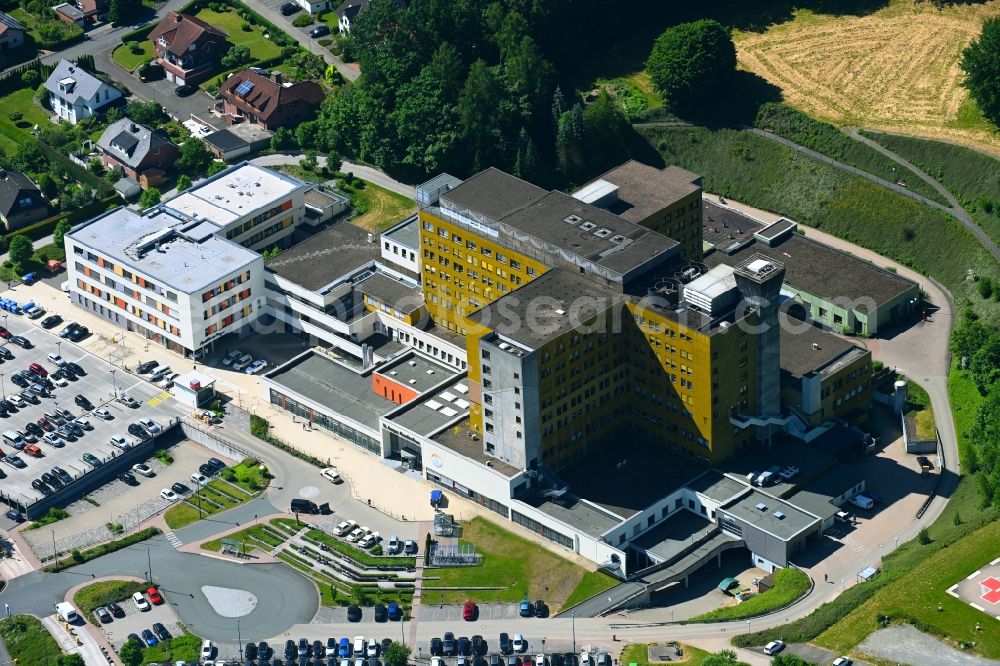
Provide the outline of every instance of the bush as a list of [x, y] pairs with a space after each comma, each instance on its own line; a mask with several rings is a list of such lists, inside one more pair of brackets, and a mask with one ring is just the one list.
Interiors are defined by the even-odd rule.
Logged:
[[114, 540], [80, 552], [74, 549], [75, 554], [69, 558], [58, 561], [43, 568], [43, 571], [50, 573], [59, 572], [76, 565], [119, 550], [138, 543], [161, 533], [159, 529], [151, 527], [118, 540]]
[[675, 109], [689, 107], [715, 90], [726, 87], [736, 70], [736, 51], [729, 29], [712, 19], [704, 19], [689, 23], [680, 24], [667, 29], [655, 42], [646, 66], [655, 87], [663, 95], [668, 106]]
[[328, 465], [323, 461], [313, 456], [307, 454], [279, 439], [269, 435], [269, 425], [266, 419], [255, 415], [251, 415], [251, 434], [256, 437], [286, 452], [319, 468], [324, 468]]
[[141, 54], [144, 51], [137, 41], [131, 41], [126, 44], [126, 46], [131, 53], [137, 55]]
[[13, 111], [8, 114], [8, 119], [15, 123], [23, 119], [23, 113], [19, 111]]
[[309, 26], [314, 22], [311, 16], [307, 12], [297, 17], [292, 21], [292, 25], [299, 28]]
[[922, 545], [929, 545], [932, 541], [932, 540], [928, 531], [926, 528], [922, 528], [918, 534], [918, 542]]
[[172, 464], [174, 460], [171, 454], [161, 448], [154, 453], [154, 457], [160, 461], [167, 465]]

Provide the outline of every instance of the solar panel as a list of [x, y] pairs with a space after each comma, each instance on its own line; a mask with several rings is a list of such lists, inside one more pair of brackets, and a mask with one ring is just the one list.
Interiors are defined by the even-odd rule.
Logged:
[[251, 92], [255, 86], [254, 82], [248, 81], [243, 81], [236, 89], [236, 94], [240, 96], [245, 96]]

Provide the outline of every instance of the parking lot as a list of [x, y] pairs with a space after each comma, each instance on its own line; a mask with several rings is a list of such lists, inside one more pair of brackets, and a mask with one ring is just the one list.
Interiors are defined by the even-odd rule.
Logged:
[[[463, 609], [461, 605], [420, 605], [417, 611], [419, 620], [430, 621], [462, 621], [462, 613]], [[477, 620], [493, 620], [512, 619], [518, 617], [518, 604], [483, 604], [477, 604]]]
[[181, 625], [167, 597], [163, 596], [166, 603], [151, 606], [149, 611], [140, 611], [132, 599], [122, 600], [118, 602], [125, 613], [125, 617], [119, 618], [114, 618], [112, 622], [102, 625], [96, 617], [84, 618], [102, 629], [116, 650], [121, 648], [127, 640], [130, 633], [134, 633], [141, 636], [142, 629], [152, 629], [153, 624], [158, 622], [164, 625], [172, 636], [178, 636], [182, 634]]
[[[129, 443], [136, 439], [127, 433], [128, 425], [142, 418], [149, 418], [162, 426], [188, 411], [174, 400], [170, 394], [87, 353], [74, 343], [59, 338], [57, 334], [63, 323], [48, 332], [40, 327], [41, 319], [32, 321], [24, 317], [7, 315], [3, 325], [14, 334], [26, 337], [34, 345], [29, 350], [6, 342], [3, 346], [15, 357], [0, 364], [0, 390], [5, 399], [23, 390], [11, 381], [11, 376], [37, 362], [50, 372], [57, 368], [47, 357], [49, 353], [59, 354], [68, 362], [76, 362], [87, 373], [69, 382], [65, 387], [55, 386], [47, 395], [39, 396], [38, 404], [28, 404], [0, 419], [0, 429], [20, 431], [23, 435], [27, 422], [36, 423], [46, 413], [60, 408], [69, 410], [75, 417], [85, 416], [92, 426], [77, 441], [65, 441], [62, 447], [53, 446], [38, 438], [41, 457], [34, 457], [17, 451], [7, 442], [0, 443], [4, 455], [17, 454], [26, 467], [20, 469], [9, 462], [1, 463], [7, 477], [4, 481], [4, 493], [14, 502], [28, 505], [42, 497], [42, 493], [32, 487], [31, 482], [58, 465], [75, 479], [87, 473], [92, 467], [81, 458], [88, 452], [104, 464], [112, 460], [122, 451], [110, 443], [111, 436], [123, 436]], [[86, 397], [97, 408], [104, 406], [111, 414], [111, 419], [105, 420], [86, 412], [73, 401], [78, 394]], [[115, 392], [120, 396], [126, 393], [140, 403], [135, 409], [114, 401]]]

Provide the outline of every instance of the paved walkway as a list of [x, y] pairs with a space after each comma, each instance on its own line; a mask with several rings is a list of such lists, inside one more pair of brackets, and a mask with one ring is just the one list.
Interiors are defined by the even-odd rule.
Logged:
[[[391, 191], [411, 198], [415, 197], [415, 187], [396, 180], [377, 168], [367, 165], [346, 161], [342, 161], [341, 172], [350, 173], [362, 179]], [[251, 163], [260, 166], [272, 166], [288, 164], [297, 164], [304, 157], [304, 153], [278, 153], [261, 156], [251, 159]], [[320, 167], [326, 167], [326, 157], [321, 155], [316, 157]]]

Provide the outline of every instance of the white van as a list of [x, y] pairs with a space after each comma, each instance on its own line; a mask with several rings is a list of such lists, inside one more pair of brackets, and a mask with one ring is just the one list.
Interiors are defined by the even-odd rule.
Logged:
[[58, 616], [65, 622], [70, 623], [75, 623], [79, 618], [76, 610], [72, 604], [68, 602], [61, 602], [55, 605]]
[[852, 504], [862, 509], [867, 510], [871, 510], [874, 505], [874, 500], [866, 496], [862, 495], [857, 495], [850, 500]]
[[7, 430], [3, 432], [3, 440], [18, 449], [23, 449], [26, 443], [21, 435], [17, 431], [11, 430]]

